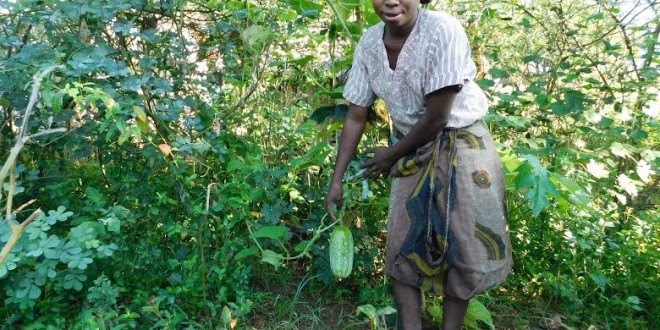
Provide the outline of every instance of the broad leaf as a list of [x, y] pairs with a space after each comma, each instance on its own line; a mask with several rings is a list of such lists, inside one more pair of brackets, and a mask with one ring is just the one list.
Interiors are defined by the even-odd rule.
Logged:
[[287, 228], [283, 226], [266, 226], [261, 228], [250, 236], [253, 238], [269, 238], [278, 240], [286, 235]]
[[518, 175], [516, 178], [516, 186], [518, 189], [531, 188], [526, 197], [530, 200], [531, 208], [536, 217], [543, 209], [549, 205], [547, 194], [558, 198], [559, 195], [554, 184], [549, 177], [550, 173], [546, 168], [542, 166], [538, 158], [532, 155], [525, 155], [521, 157], [527, 159], [528, 162], [522, 165], [518, 169]]
[[249, 256], [256, 255], [258, 251], [258, 249], [255, 245], [255, 247], [246, 248], [240, 251], [236, 254], [234, 258], [235, 260], [239, 260], [245, 258]]
[[362, 305], [358, 306], [357, 310], [357, 314], [363, 313], [369, 317], [371, 319], [375, 318], [376, 316], [376, 308], [373, 306], [369, 304], [365, 304], [367, 305]]
[[332, 150], [327, 142], [321, 142], [317, 144], [304, 155], [298, 158], [294, 158], [291, 162], [291, 167], [298, 169], [304, 169], [310, 166], [316, 165], [320, 165], [324, 164], [327, 157]]
[[478, 323], [482, 322], [487, 325], [491, 329], [495, 329], [491, 314], [485, 306], [478, 300], [473, 298], [469, 303], [464, 320], [464, 324], [469, 328], [474, 329], [479, 329]]
[[282, 255], [275, 252], [271, 250], [264, 250], [263, 252], [261, 261], [267, 263], [268, 263], [278, 268], [282, 265], [283, 259], [284, 259]]

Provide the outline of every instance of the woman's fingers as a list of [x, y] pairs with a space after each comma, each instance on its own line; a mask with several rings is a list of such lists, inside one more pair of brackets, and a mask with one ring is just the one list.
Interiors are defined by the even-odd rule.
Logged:
[[363, 177], [371, 179], [375, 179], [379, 177], [381, 175], [385, 173], [385, 171], [381, 169], [379, 169], [375, 166], [371, 166], [364, 172]]
[[333, 207], [334, 205], [334, 201], [332, 200], [327, 200], [327, 204], [326, 205], [328, 214], [329, 214], [331, 219], [334, 220], [336, 220], [334, 213]]
[[339, 199], [328, 199], [327, 202], [327, 211], [329, 215], [332, 220], [337, 220], [334, 212], [335, 208], [335, 204], [337, 208], [337, 209], [341, 209], [343, 205], [343, 200]]

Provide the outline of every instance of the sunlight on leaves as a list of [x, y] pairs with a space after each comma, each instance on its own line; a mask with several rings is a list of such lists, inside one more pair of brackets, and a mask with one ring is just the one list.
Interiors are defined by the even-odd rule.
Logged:
[[591, 174], [596, 178], [606, 178], [610, 175], [608, 169], [607, 171], [604, 165], [595, 161], [595, 160], [591, 159], [589, 163], [586, 165], [587, 171]]
[[622, 173], [617, 178], [618, 186], [631, 196], [636, 197], [638, 194], [638, 190], [634, 180]]

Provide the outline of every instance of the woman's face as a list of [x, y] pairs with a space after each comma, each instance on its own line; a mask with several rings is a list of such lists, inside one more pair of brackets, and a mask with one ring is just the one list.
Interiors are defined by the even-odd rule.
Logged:
[[385, 24], [395, 27], [402, 27], [415, 22], [418, 7], [420, 3], [419, 0], [372, 0], [373, 7], [376, 13], [378, 14]]

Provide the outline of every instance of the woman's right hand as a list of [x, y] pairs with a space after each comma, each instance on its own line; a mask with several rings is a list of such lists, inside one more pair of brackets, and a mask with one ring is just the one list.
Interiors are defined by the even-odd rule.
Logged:
[[342, 186], [343, 176], [362, 136], [368, 117], [369, 108], [360, 106], [350, 103], [342, 131], [340, 136], [339, 149], [334, 172], [328, 192], [325, 199], [328, 213], [332, 219], [336, 221], [336, 217], [333, 209], [335, 204], [339, 210], [343, 207], [343, 188]]
[[331, 218], [331, 219], [336, 221], [336, 217], [334, 213], [334, 205], [337, 205], [337, 209], [341, 209], [343, 206], [343, 188], [341, 183], [332, 183], [327, 193], [326, 198], [327, 211]]

